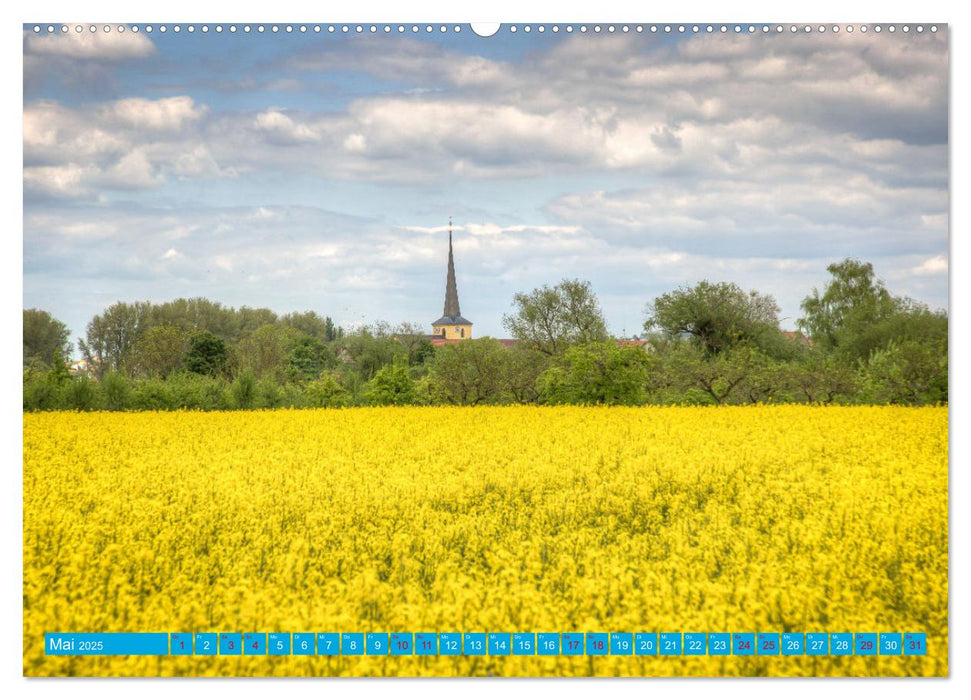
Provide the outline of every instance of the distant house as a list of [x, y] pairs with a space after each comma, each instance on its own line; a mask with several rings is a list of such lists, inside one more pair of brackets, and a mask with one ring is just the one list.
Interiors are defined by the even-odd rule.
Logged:
[[[428, 337], [428, 338], [433, 347], [440, 347], [446, 345], [453, 345], [459, 343], [468, 338], [444, 338], [440, 336], [433, 335]], [[496, 338], [495, 341], [507, 348], [511, 348], [515, 346], [518, 341], [514, 339], [506, 339]]]
[[[620, 347], [635, 347], [642, 348], [646, 351], [650, 351], [653, 349], [646, 339], [632, 338], [630, 339], [616, 339], [616, 344]], [[440, 347], [446, 345], [453, 345], [461, 342], [465, 339], [459, 338], [444, 338], [432, 335], [427, 337], [434, 347]], [[507, 349], [515, 347], [518, 343], [517, 339], [499, 338], [495, 338], [491, 340], [499, 343]]]
[[811, 338], [805, 335], [800, 330], [795, 330], [793, 331], [783, 331], [783, 334], [790, 340], [794, 342], [812, 347], [812, 342]]
[[69, 373], [73, 376], [91, 376], [96, 369], [96, 365], [93, 363], [89, 363], [86, 359], [81, 359], [68, 361], [67, 365]]

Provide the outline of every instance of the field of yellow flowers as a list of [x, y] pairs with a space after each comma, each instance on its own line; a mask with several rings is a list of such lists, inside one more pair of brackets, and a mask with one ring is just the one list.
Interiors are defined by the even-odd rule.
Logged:
[[[637, 675], [946, 675], [948, 671], [948, 433], [946, 408], [772, 406], [705, 408], [597, 408], [587, 407], [391, 408], [213, 413], [49, 413], [24, 415], [23, 664], [24, 675]], [[43, 634], [53, 632], [641, 632], [811, 632], [927, 632], [926, 657], [445, 657], [44, 657]]]

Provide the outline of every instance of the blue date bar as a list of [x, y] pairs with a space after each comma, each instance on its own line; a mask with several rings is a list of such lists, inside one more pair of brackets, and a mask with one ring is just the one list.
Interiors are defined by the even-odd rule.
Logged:
[[85, 656], [108, 655], [165, 655], [169, 653], [169, 633], [45, 633], [45, 655], [66, 656], [76, 655]]

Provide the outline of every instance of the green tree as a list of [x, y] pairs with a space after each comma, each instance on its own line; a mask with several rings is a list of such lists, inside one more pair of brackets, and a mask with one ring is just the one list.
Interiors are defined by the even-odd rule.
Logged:
[[256, 378], [270, 378], [278, 382], [286, 381], [289, 365], [288, 361], [298, 337], [298, 332], [292, 328], [280, 325], [266, 324], [247, 334], [236, 346], [236, 357], [238, 368], [242, 371], [248, 370], [253, 372]]
[[551, 365], [551, 356], [521, 343], [517, 344], [506, 350], [504, 366], [504, 384], [513, 401], [522, 404], [529, 404], [536, 403], [542, 398], [538, 381], [540, 377]]
[[649, 363], [644, 347], [619, 345], [614, 340], [573, 346], [566, 350], [561, 365], [551, 370], [541, 379], [544, 401], [550, 403], [619, 405], [639, 405], [646, 399], [645, 384], [647, 380]]
[[499, 401], [504, 391], [504, 369], [508, 353], [499, 341], [484, 337], [442, 346], [436, 350], [431, 371], [432, 379], [444, 400], [457, 405], [474, 405]]
[[281, 324], [294, 328], [303, 334], [324, 342], [332, 342], [343, 336], [343, 330], [335, 325], [330, 317], [321, 317], [314, 311], [288, 313], [280, 318]]
[[164, 378], [181, 367], [188, 347], [188, 339], [185, 331], [174, 325], [166, 324], [149, 328], [142, 335], [136, 343], [134, 352], [133, 363], [134, 370], [137, 375], [145, 377], [159, 377]]
[[66, 361], [59, 349], [55, 349], [53, 356], [51, 365], [47, 375], [49, 381], [55, 384], [61, 384], [70, 381], [72, 377], [68, 369]]
[[409, 374], [407, 366], [403, 358], [396, 358], [392, 363], [381, 367], [367, 385], [365, 392], [365, 397], [369, 403], [376, 405], [406, 405], [416, 403], [415, 383]]
[[23, 410], [53, 410], [64, 408], [64, 387], [72, 380], [59, 350], [55, 350], [51, 368], [46, 371], [41, 371], [34, 366], [23, 371]]
[[241, 336], [241, 321], [236, 311], [219, 303], [200, 297], [188, 299], [184, 298], [151, 306], [149, 312], [149, 325], [175, 325], [190, 335], [200, 331], [208, 331], [228, 341], [238, 341]]
[[277, 325], [278, 319], [276, 313], [269, 309], [265, 308], [254, 308], [243, 306], [235, 312], [236, 320], [236, 336], [234, 340], [241, 340], [251, 334], [262, 328]]
[[334, 372], [324, 371], [317, 379], [308, 383], [304, 388], [304, 394], [307, 405], [314, 407], [327, 408], [342, 407], [346, 405], [349, 399], [348, 392], [341, 384], [339, 375]]
[[946, 351], [930, 343], [912, 340], [892, 341], [884, 348], [873, 352], [865, 367], [864, 374], [870, 400], [879, 403], [918, 405], [944, 403], [948, 402], [948, 367]]
[[394, 327], [390, 333], [391, 337], [401, 343], [406, 350], [408, 366], [419, 367], [435, 355], [435, 348], [428, 339], [425, 332], [420, 325], [412, 323], [401, 323]]
[[815, 345], [825, 349], [838, 348], [867, 325], [885, 319], [894, 313], [896, 305], [893, 298], [880, 280], [876, 278], [872, 264], [848, 258], [826, 267], [832, 277], [822, 292], [815, 288], [800, 304], [805, 315], [797, 321], [800, 328], [809, 335]]
[[679, 404], [687, 403], [682, 382], [683, 377], [677, 372], [676, 359], [683, 353], [697, 355], [701, 353], [694, 341], [678, 336], [670, 336], [661, 332], [648, 333], [645, 350], [649, 360], [649, 370], [645, 388], [649, 402], [660, 405]]
[[326, 344], [316, 337], [305, 335], [296, 339], [290, 351], [287, 363], [287, 373], [289, 378], [296, 381], [308, 381], [318, 377], [324, 369], [333, 367], [335, 359], [331, 350]]
[[196, 374], [212, 376], [219, 376], [225, 372], [227, 363], [227, 350], [225, 342], [219, 337], [208, 331], [200, 331], [191, 336], [188, 349], [185, 356], [185, 366], [188, 371]]
[[575, 279], [564, 279], [554, 287], [544, 286], [527, 293], [516, 293], [513, 302], [516, 313], [503, 315], [503, 325], [518, 341], [548, 355], [555, 355], [565, 350], [569, 345], [602, 341], [607, 339], [606, 323], [598, 301], [589, 282]]
[[771, 347], [778, 344], [781, 333], [778, 320], [779, 309], [773, 297], [753, 291], [746, 292], [734, 283], [712, 283], [706, 280], [691, 287], [685, 286], [657, 297], [647, 310], [646, 331], [657, 329], [670, 336], [686, 335], [691, 337], [707, 356], [713, 356], [744, 342], [751, 345]]
[[438, 385], [430, 373], [426, 373], [415, 380], [415, 404], [423, 406], [440, 405], [446, 402]]
[[888, 349], [891, 344], [922, 343], [939, 351], [946, 363], [948, 319], [944, 311], [932, 311], [925, 305], [908, 298], [893, 296], [876, 277], [872, 263], [849, 259], [827, 266], [831, 277], [822, 293], [817, 288], [800, 304], [805, 315], [798, 322], [800, 327], [809, 334], [815, 347], [834, 352], [846, 366], [869, 362], [874, 353]]
[[344, 355], [348, 361], [346, 368], [355, 370], [363, 382], [371, 380], [380, 369], [399, 360], [407, 361], [407, 348], [391, 334], [391, 329], [385, 324], [376, 324], [369, 328], [362, 328], [354, 333], [348, 334], [340, 341]]
[[71, 379], [63, 384], [64, 399], [63, 403], [67, 408], [79, 411], [89, 411], [95, 408], [98, 396], [91, 380], [84, 376], [80, 376]]
[[886, 348], [892, 343], [918, 342], [937, 349], [946, 361], [948, 341], [948, 317], [943, 311], [931, 311], [924, 305], [904, 297], [894, 299], [894, 310], [881, 318], [874, 319], [868, 322], [862, 319], [852, 326], [845, 327], [840, 339], [840, 345], [837, 351], [839, 355], [849, 362], [867, 361], [874, 352]]
[[719, 404], [745, 402], [746, 398], [742, 391], [744, 383], [751, 373], [757, 370], [766, 357], [750, 346], [741, 344], [712, 356], [706, 355], [703, 349], [695, 344], [680, 344], [664, 360], [664, 370], [667, 374], [669, 384], [677, 388], [683, 400], [687, 399], [693, 403], [700, 399], [704, 402]]
[[286, 397], [280, 385], [270, 378], [266, 377], [257, 382], [256, 390], [257, 396], [256, 401], [256, 405], [262, 408], [274, 409], [285, 406]]
[[410, 366], [419, 367], [429, 362], [435, 356], [435, 348], [429, 339], [422, 337], [415, 343], [408, 347], [408, 362]]
[[152, 308], [148, 302], [138, 302], [132, 303], [118, 302], [106, 308], [103, 313], [94, 317], [87, 327], [85, 340], [79, 339], [79, 349], [99, 379], [110, 371], [119, 371], [130, 375], [133, 368], [133, 358], [136, 346], [144, 331], [150, 326], [149, 318]]
[[853, 397], [857, 389], [856, 372], [850, 367], [840, 362], [830, 353], [818, 348], [814, 348], [798, 361], [789, 363], [784, 367], [788, 381], [796, 397], [810, 403], [826, 405]]
[[749, 370], [743, 379], [736, 387], [736, 395], [740, 402], [752, 404], [785, 402], [790, 400], [788, 374], [785, 370], [786, 364], [772, 359], [760, 352], [753, 351], [749, 360]]
[[46, 311], [35, 309], [23, 309], [23, 367], [27, 368], [35, 361], [39, 361], [48, 366], [53, 365], [55, 352], [59, 352], [64, 357], [69, 357], [73, 347], [69, 340], [69, 330], [65, 324], [52, 316]]
[[116, 372], [110, 372], [104, 376], [100, 383], [100, 389], [102, 396], [102, 402], [106, 410], [113, 411], [121, 411], [126, 409], [130, 406], [132, 390], [130, 384], [123, 374]]
[[152, 378], [135, 382], [132, 394], [132, 407], [138, 410], [149, 410], [162, 411], [171, 410], [180, 407], [173, 396], [172, 385], [168, 382], [159, 378]]
[[241, 372], [232, 383], [231, 387], [231, 391], [234, 407], [240, 409], [251, 409], [255, 407], [258, 397], [258, 389], [256, 376], [252, 370], [246, 369]]
[[212, 410], [232, 408], [232, 393], [225, 378], [197, 374], [187, 371], [172, 374], [165, 380], [164, 384], [167, 394], [166, 400], [177, 408], [201, 410]]

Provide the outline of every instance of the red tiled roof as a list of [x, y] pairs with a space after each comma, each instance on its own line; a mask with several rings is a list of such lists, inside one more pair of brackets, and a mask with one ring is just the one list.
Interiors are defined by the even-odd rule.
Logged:
[[[460, 339], [447, 339], [437, 336], [430, 336], [429, 340], [434, 347], [440, 347], [444, 345], [450, 345], [460, 343], [467, 339], [458, 338]], [[515, 339], [493, 339], [508, 348], [515, 346], [517, 342]]]
[[[439, 336], [428, 336], [429, 340], [434, 347], [438, 347], [460, 343], [467, 339], [446, 339]], [[642, 347], [646, 345], [648, 341], [643, 339], [617, 339], [616, 342], [619, 347]], [[496, 338], [492, 338], [507, 348], [511, 348], [517, 345], [518, 341], [516, 339]]]
[[783, 334], [790, 340], [798, 342], [803, 342], [811, 346], [812, 342], [811, 338], [805, 335], [801, 331], [795, 330], [793, 331], [783, 331]]

